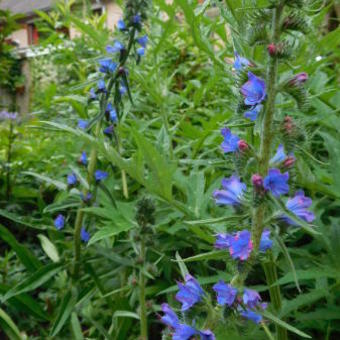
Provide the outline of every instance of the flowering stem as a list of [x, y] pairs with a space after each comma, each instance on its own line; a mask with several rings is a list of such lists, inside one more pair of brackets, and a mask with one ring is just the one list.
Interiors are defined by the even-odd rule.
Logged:
[[[83, 222], [84, 214], [83, 208], [85, 207], [85, 203], [83, 201], [77, 212], [75, 223], [74, 240], [75, 256], [74, 273], [74, 277], [77, 278], [79, 271], [81, 252], [81, 230]], [[90, 159], [88, 167], [88, 171], [87, 180], [89, 188], [84, 190], [84, 198], [89, 193], [90, 188], [94, 173], [97, 161], [97, 151], [96, 147], [92, 147], [90, 154]], [[98, 137], [101, 130], [102, 123], [100, 119], [96, 126], [95, 137]]]
[[141, 268], [139, 274], [139, 287], [140, 317], [140, 322], [141, 340], [146, 340], [148, 339], [147, 318], [146, 301], [145, 294], [145, 276], [143, 272], [143, 271], [145, 264], [146, 249], [145, 248], [145, 236], [141, 234], [141, 242], [140, 255], [142, 263], [141, 264]]

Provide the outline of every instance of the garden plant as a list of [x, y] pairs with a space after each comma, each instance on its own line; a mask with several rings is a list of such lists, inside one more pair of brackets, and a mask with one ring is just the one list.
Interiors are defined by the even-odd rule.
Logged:
[[[34, 50], [36, 54], [32, 59], [32, 100], [29, 114], [22, 116], [14, 103], [0, 112], [1, 126], [0, 287], [0, 337], [6, 339], [171, 339], [175, 340], [276, 339], [336, 339], [340, 337], [340, 268], [339, 264], [340, 234], [339, 227], [340, 185], [338, 174], [340, 167], [338, 66], [340, 38], [336, 3], [332, 1], [304, 0], [167, 1], [163, 0], [128, 0], [120, 2], [122, 14], [113, 33], [104, 26], [106, 12], [99, 16], [90, 12], [90, 2], [60, 1], [50, 13], [37, 11], [37, 26], [46, 36]], [[58, 31], [60, 27], [77, 29], [80, 34], [73, 41]], [[0, 60], [16, 60], [11, 47], [5, 57]], [[16, 73], [6, 82], [13, 84], [22, 76]]]

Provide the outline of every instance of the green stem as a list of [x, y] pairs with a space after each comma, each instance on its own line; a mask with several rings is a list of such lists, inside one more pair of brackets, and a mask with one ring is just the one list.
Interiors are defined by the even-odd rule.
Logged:
[[145, 286], [146, 284], [145, 280], [145, 276], [142, 269], [144, 269], [145, 263], [146, 250], [145, 245], [145, 237], [143, 234], [141, 237], [141, 243], [140, 256], [142, 260], [141, 269], [139, 275], [139, 290], [140, 294], [139, 298], [140, 302], [140, 322], [141, 340], [146, 340], [148, 339], [147, 318], [146, 299], [145, 294]]
[[9, 126], [8, 145], [7, 151], [6, 168], [6, 200], [9, 201], [11, 190], [10, 175], [11, 177], [11, 163], [10, 165], [12, 158], [12, 146], [14, 138], [13, 131], [13, 122], [10, 118], [9, 122]]

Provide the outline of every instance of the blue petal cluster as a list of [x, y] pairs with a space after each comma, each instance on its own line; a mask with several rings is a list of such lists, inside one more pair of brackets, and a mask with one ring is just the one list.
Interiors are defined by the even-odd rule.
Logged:
[[222, 190], [214, 190], [213, 196], [217, 204], [222, 205], [240, 205], [243, 195], [246, 190], [246, 185], [240, 181], [239, 177], [233, 175], [229, 178], [224, 178], [221, 183], [223, 188]]
[[264, 179], [263, 184], [264, 188], [272, 193], [274, 197], [278, 197], [280, 196], [288, 193], [289, 189], [288, 181], [289, 177], [289, 173], [287, 172], [283, 174], [281, 173], [279, 169], [275, 168], [271, 169], [269, 169], [268, 174]]

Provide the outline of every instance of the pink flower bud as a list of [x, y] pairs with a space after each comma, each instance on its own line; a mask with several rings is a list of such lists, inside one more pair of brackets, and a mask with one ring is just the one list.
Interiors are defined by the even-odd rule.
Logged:
[[243, 152], [247, 150], [248, 150], [249, 146], [246, 141], [242, 140], [239, 140], [237, 144], [240, 151]]
[[267, 48], [269, 55], [274, 56], [275, 56], [277, 52], [277, 48], [275, 44], [273, 43], [272, 43], [268, 45]]
[[251, 179], [252, 181], [253, 186], [256, 188], [262, 188], [263, 186], [263, 180], [262, 176], [261, 176], [258, 174], [254, 174]]
[[294, 156], [290, 155], [292, 156], [288, 156], [285, 160], [283, 164], [283, 165], [285, 168], [289, 168], [293, 166], [296, 160]]
[[294, 85], [300, 85], [304, 83], [308, 80], [308, 74], [306, 72], [302, 72], [297, 74], [289, 81], [289, 84]]

